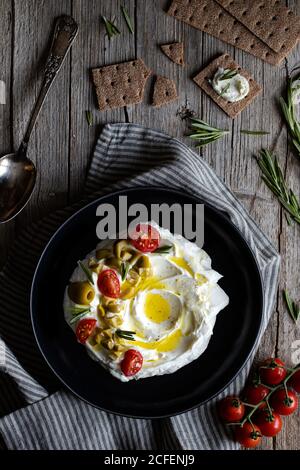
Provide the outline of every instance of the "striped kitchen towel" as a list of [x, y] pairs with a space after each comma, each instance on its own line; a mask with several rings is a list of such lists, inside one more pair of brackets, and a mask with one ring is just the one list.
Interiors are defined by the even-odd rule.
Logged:
[[227, 430], [217, 420], [215, 401], [226, 395], [239, 392], [247, 377], [253, 359], [254, 353], [236, 379], [214, 400], [185, 414], [159, 420], [130, 419], [103, 412], [81, 401], [66, 390], [62, 390], [60, 385], [49, 370], [41, 356], [35, 343], [30, 323], [29, 302], [30, 287], [35, 267], [43, 248], [58, 226], [76, 210], [91, 199], [112, 191], [129, 187], [149, 185], [174, 188], [201, 198], [219, 209], [228, 213], [232, 221], [243, 234], [253, 250], [262, 275], [265, 299], [262, 334], [266, 327], [272, 312], [276, 292], [279, 267], [279, 256], [272, 245], [233, 194], [200, 157], [181, 142], [162, 133], [132, 124], [114, 124], [105, 126], [98, 140], [86, 184], [87, 194], [93, 194], [80, 203], [54, 213], [27, 230], [15, 244], [0, 279], [0, 433], [4, 445], [11, 449], [136, 449], [157, 450], [236, 449], [237, 445], [231, 440]]

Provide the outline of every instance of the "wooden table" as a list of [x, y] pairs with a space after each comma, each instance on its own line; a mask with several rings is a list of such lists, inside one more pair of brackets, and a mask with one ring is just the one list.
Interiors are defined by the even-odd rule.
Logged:
[[[299, 46], [290, 56], [286, 65], [273, 67], [245, 53], [169, 17], [163, 12], [169, 1], [162, 0], [0, 0], [0, 42], [1, 58], [0, 79], [7, 83], [7, 104], [0, 107], [0, 154], [18, 147], [40, 86], [43, 65], [49, 44], [49, 37], [55, 16], [65, 13], [73, 15], [80, 25], [79, 35], [45, 104], [30, 143], [29, 154], [38, 169], [38, 179], [34, 194], [28, 206], [14, 221], [0, 227], [0, 262], [4, 262], [13, 239], [34, 220], [77, 199], [82, 191], [92, 150], [102, 124], [109, 122], [133, 122], [160, 129], [192, 146], [192, 142], [185, 136], [186, 124], [178, 115], [185, 107], [212, 124], [232, 131], [227, 137], [203, 149], [202, 156], [229, 185], [282, 255], [280, 286], [275, 310], [258, 352], [257, 359], [278, 355], [291, 364], [292, 342], [300, 338], [300, 332], [290, 319], [282, 300], [281, 290], [287, 287], [295, 299], [299, 300], [300, 233], [297, 225], [288, 226], [284, 214], [277, 201], [262, 182], [254, 156], [263, 147], [275, 149], [290, 185], [298, 196], [300, 191], [300, 164], [287, 141], [287, 132], [278, 104], [278, 98], [284, 90], [287, 69], [299, 61]], [[91, 67], [132, 59], [140, 56], [154, 72], [175, 79], [181, 96], [178, 101], [160, 109], [154, 109], [149, 104], [149, 79], [143, 104], [101, 113], [96, 110], [95, 98], [90, 76]], [[263, 85], [264, 93], [233, 122], [192, 82], [191, 77], [215, 56], [227, 51]], [[300, 449], [300, 413], [297, 417], [285, 418], [283, 430], [277, 438], [263, 441], [263, 449]], [[187, 67], [183, 68], [172, 63], [159, 51], [158, 44], [170, 42], [175, 40], [185, 41]], [[109, 41], [100, 22], [100, 14], [112, 19], [115, 15], [122, 34]], [[129, 34], [120, 12], [120, 4], [125, 5], [135, 23], [135, 35]], [[269, 136], [259, 137], [240, 135], [240, 129], [264, 129], [270, 132]], [[88, 127], [85, 116], [86, 109], [93, 111], [95, 126]], [[300, 1], [288, 0], [288, 5], [300, 15]]]

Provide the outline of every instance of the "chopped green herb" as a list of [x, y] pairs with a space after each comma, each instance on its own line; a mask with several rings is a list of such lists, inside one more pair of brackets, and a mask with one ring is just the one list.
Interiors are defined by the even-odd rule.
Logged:
[[168, 253], [173, 249], [173, 245], [165, 245], [160, 247], [159, 247], [153, 252], [155, 253], [159, 253], [161, 254]]
[[241, 134], [252, 135], [260, 136], [261, 135], [267, 135], [270, 133], [266, 131], [254, 130], [249, 130], [241, 129], [240, 132]]
[[72, 319], [70, 320], [70, 324], [74, 324], [75, 323], [88, 314], [92, 312], [91, 311], [89, 308], [85, 310], [80, 313], [74, 315]]
[[94, 284], [93, 279], [93, 277], [91, 271], [80, 261], [78, 261], [78, 264], [79, 266], [82, 270], [86, 276], [88, 281], [93, 285]]
[[89, 126], [92, 126], [93, 124], [93, 115], [91, 111], [87, 110], [86, 111], [86, 119]]
[[191, 130], [193, 131], [189, 136], [190, 138], [198, 141], [200, 144], [195, 147], [200, 148], [219, 139], [230, 132], [227, 130], [222, 130], [211, 126], [204, 121], [197, 118], [191, 118]]
[[105, 16], [101, 16], [103, 22], [104, 22], [106, 30], [109, 40], [114, 36], [120, 34], [120, 32], [116, 25], [115, 25], [113, 21], [108, 20]]
[[300, 316], [300, 306], [299, 306], [293, 301], [291, 299], [286, 289], [285, 291], [284, 289], [283, 294], [284, 298], [290, 315], [294, 321], [296, 323]]
[[125, 281], [127, 277], [128, 272], [130, 267], [130, 264], [127, 262], [122, 262], [121, 267], [121, 277], [122, 281]]
[[217, 78], [221, 81], [230, 79], [236, 76], [239, 73], [236, 70], [232, 69], [225, 69], [223, 73]]
[[129, 30], [132, 33], [130, 34], [134, 34], [134, 28], [133, 28], [131, 20], [129, 15], [125, 7], [123, 6], [121, 6], [121, 9], [125, 20]]
[[230, 83], [228, 83], [222, 90], [220, 94], [218, 95], [222, 97], [229, 89], [230, 87]]
[[129, 331], [117, 329], [115, 333], [116, 333], [117, 336], [123, 339], [129, 340], [131, 341], [135, 341], [134, 335], [137, 333], [133, 331]]

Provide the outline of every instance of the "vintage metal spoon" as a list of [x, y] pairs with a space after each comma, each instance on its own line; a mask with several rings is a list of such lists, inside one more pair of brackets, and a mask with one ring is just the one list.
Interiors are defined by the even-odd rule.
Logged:
[[65, 15], [58, 18], [56, 22], [53, 38], [49, 54], [46, 64], [43, 83], [28, 125], [26, 133], [17, 152], [6, 155], [0, 158], [0, 223], [6, 222], [16, 216], [23, 208], [27, 203], [34, 189], [36, 178], [36, 168], [32, 161], [26, 156], [28, 144], [32, 131], [48, 92], [78, 32], [78, 25], [72, 17]]

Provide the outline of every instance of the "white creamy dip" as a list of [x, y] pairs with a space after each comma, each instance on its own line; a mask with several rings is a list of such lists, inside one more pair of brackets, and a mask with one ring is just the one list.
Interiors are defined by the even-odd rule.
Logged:
[[[151, 263], [152, 272], [149, 278], [137, 285], [134, 295], [122, 301], [121, 324], [120, 329], [136, 332], [135, 341], [121, 341], [126, 348], [139, 350], [143, 357], [143, 368], [133, 377], [126, 377], [122, 372], [120, 366], [122, 356], [113, 360], [106, 349], [88, 340], [84, 346], [92, 358], [99, 361], [109, 372], [122, 381], [145, 378], [174, 372], [198, 358], [206, 349], [212, 334], [217, 314], [228, 305], [229, 298], [217, 283], [222, 276], [211, 268], [211, 260], [207, 253], [195, 244], [178, 235], [174, 235], [167, 230], [160, 227], [154, 222], [149, 222], [160, 233], [160, 246], [172, 246], [170, 253], [145, 253]], [[103, 297], [97, 286], [97, 274], [93, 272], [93, 285], [95, 296], [90, 305], [91, 310], [87, 318], [97, 319], [97, 325], [100, 329], [99, 318], [97, 308]], [[75, 333], [77, 324], [69, 324], [72, 317], [70, 310], [75, 305], [68, 295], [68, 288], [66, 288], [64, 300], [65, 319]], [[78, 266], [72, 274], [70, 282], [84, 281], [86, 279], [83, 271]], [[113, 247], [114, 241], [100, 242], [96, 249]], [[95, 257], [95, 250], [82, 261], [88, 267], [88, 260]], [[122, 291], [124, 281], [119, 277]]]
[[227, 72], [229, 69], [218, 68], [218, 69], [211, 81], [211, 84], [214, 90], [224, 99], [229, 102], [236, 102], [241, 100], [245, 98], [248, 94], [250, 89], [248, 80], [243, 76], [238, 73], [232, 77], [227, 79], [222, 79], [224, 72]]

